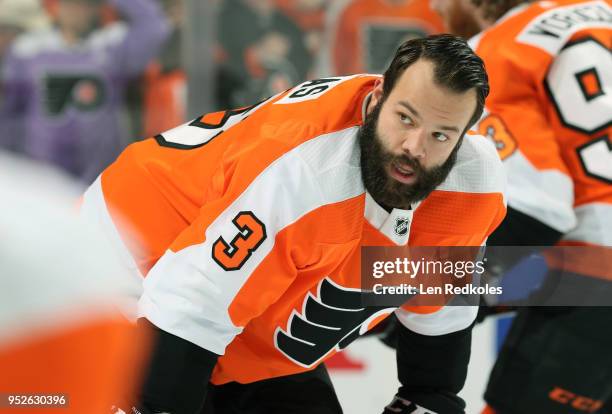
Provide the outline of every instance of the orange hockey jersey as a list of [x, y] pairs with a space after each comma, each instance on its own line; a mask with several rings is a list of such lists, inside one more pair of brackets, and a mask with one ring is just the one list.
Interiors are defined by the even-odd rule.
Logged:
[[487, 113], [478, 126], [479, 132], [495, 141], [509, 176], [508, 198], [509, 206], [530, 216], [565, 234], [563, 243], [612, 246], [612, 4], [607, 0], [586, 1], [557, 1], [543, 1], [511, 10], [495, 25], [472, 40], [476, 51], [484, 60], [488, 71], [491, 88], [486, 107]]
[[[361, 180], [357, 132], [363, 120], [366, 99], [378, 76], [359, 75], [309, 81], [250, 108], [209, 114], [150, 139], [131, 145], [85, 193], [82, 214], [106, 226], [108, 234], [133, 270], [146, 276], [139, 312], [162, 329], [220, 355], [211, 380], [215, 384], [237, 381], [243, 383], [310, 370], [396, 309], [375, 312], [360, 306], [360, 246], [367, 245], [481, 246], [505, 215], [503, 168], [493, 145], [481, 136], [466, 137], [458, 155], [458, 162], [446, 181], [426, 199], [410, 210], [385, 211], [368, 195]], [[405, 325], [421, 334], [436, 335], [463, 329], [475, 319], [475, 307], [446, 307], [432, 314], [435, 309], [400, 309], [397, 314]]]

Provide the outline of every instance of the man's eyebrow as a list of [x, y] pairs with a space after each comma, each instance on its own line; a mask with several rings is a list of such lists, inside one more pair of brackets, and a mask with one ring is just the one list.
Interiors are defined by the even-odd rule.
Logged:
[[405, 101], [399, 101], [398, 103], [403, 106], [407, 109], [416, 117], [420, 118], [418, 111], [407, 102]]
[[461, 132], [460, 129], [454, 126], [438, 126], [439, 129], [446, 131], [456, 132], [457, 133]]
[[[420, 118], [420, 115], [416, 109], [406, 101], [399, 101], [398, 103], [402, 106], [403, 106], [415, 116], [415, 117]], [[459, 128], [455, 126], [454, 126], [441, 125], [437, 128], [444, 131], [447, 131], [459, 133], [461, 132]]]

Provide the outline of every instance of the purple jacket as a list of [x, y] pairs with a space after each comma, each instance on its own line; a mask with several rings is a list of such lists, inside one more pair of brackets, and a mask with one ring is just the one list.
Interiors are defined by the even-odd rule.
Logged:
[[45, 31], [25, 34], [16, 40], [3, 64], [0, 121], [0, 146], [10, 147], [31, 157], [58, 165], [87, 183], [92, 182], [101, 171], [112, 162], [128, 142], [122, 109], [124, 91], [127, 81], [141, 73], [167, 37], [168, 25], [156, 0], [110, 0], [129, 23], [116, 23], [93, 32], [78, 45], [67, 45], [56, 28]]

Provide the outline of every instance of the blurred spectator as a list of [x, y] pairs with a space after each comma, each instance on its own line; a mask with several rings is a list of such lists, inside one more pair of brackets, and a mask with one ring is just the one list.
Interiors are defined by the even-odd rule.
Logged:
[[223, 104], [231, 106], [238, 106], [259, 100], [281, 91], [306, 78], [313, 62], [313, 57], [307, 48], [305, 32], [292, 19], [277, 8], [274, 0], [226, 0], [221, 4], [218, 38], [224, 57], [219, 75], [220, 99]]
[[0, 0], [0, 69], [2, 65], [3, 58], [15, 38], [24, 31], [37, 30], [47, 27], [49, 22], [41, 6], [39, 0]]
[[[54, 27], [48, 30], [27, 33], [17, 39], [6, 57], [2, 77], [4, 100], [0, 114], [0, 145], [7, 145], [34, 158], [56, 164], [88, 184], [111, 162], [127, 143], [121, 120], [124, 88], [130, 79], [141, 74], [166, 37], [167, 25], [156, 0], [109, 0], [127, 20], [127, 24], [120, 22], [101, 27], [103, 1], [99, 0], [58, 0]], [[23, 133], [17, 129], [16, 122], [22, 123]]]
[[387, 65], [398, 45], [409, 38], [420, 37], [444, 31], [443, 24], [439, 16], [432, 11], [429, 5], [429, 0], [354, 0], [349, 2], [339, 15], [335, 25], [336, 31], [333, 42], [333, 70], [336, 75], [344, 75], [356, 73], [381, 73]]
[[162, 48], [158, 58], [148, 66], [145, 76], [143, 95], [144, 102], [143, 113], [143, 123], [144, 135], [150, 137], [174, 127], [184, 122], [186, 118], [186, 75], [182, 67], [181, 52], [182, 35], [184, 24], [184, 0], [162, 0], [162, 4], [171, 28], [170, 35]]

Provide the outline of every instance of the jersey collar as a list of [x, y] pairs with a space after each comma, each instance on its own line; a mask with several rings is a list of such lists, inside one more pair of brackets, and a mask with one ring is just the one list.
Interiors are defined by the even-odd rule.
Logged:
[[389, 212], [379, 205], [370, 194], [366, 191], [365, 211], [364, 216], [369, 223], [397, 245], [407, 245], [410, 234], [410, 229], [414, 213], [420, 202], [413, 204], [409, 210], [405, 210], [396, 208]]

